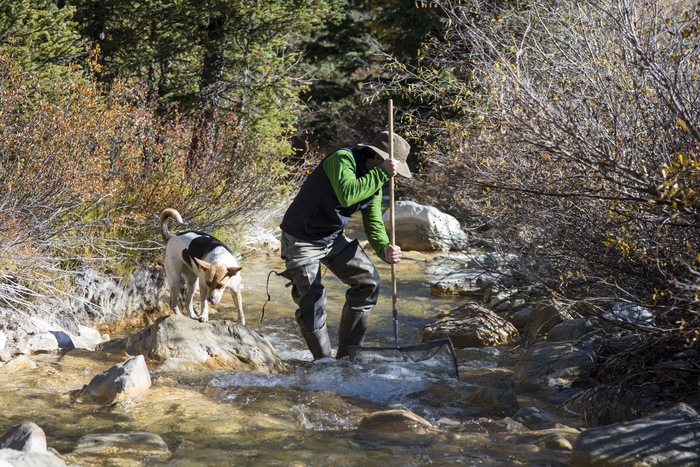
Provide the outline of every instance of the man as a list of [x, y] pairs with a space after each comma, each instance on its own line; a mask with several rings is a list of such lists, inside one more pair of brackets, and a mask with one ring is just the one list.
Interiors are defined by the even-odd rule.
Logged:
[[281, 226], [281, 256], [286, 262], [285, 277], [292, 281], [292, 296], [298, 307], [295, 315], [303, 337], [315, 360], [333, 356], [325, 320], [325, 291], [321, 281], [321, 263], [349, 287], [340, 320], [337, 358], [348, 356], [348, 345], [361, 345], [365, 338], [371, 309], [377, 302], [379, 291], [379, 275], [376, 268], [357, 240], [350, 241], [343, 232], [353, 214], [361, 210], [365, 234], [378, 257], [389, 263], [398, 263], [402, 256], [400, 247], [390, 244], [381, 216], [382, 186], [397, 174], [410, 178], [411, 174], [405, 161], [411, 148], [404, 139], [394, 134], [394, 160], [389, 158], [389, 137], [386, 131], [381, 133], [369, 144], [359, 144], [356, 148], [340, 149], [327, 156], [309, 176], [285, 214]]

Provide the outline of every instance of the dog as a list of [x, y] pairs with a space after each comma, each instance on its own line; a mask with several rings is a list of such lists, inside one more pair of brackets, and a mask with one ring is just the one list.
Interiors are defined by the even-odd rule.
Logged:
[[211, 235], [195, 231], [187, 231], [173, 235], [168, 232], [168, 220], [172, 219], [183, 225], [182, 216], [174, 209], [168, 207], [160, 215], [160, 231], [165, 245], [164, 264], [167, 280], [170, 291], [170, 307], [177, 314], [182, 315], [177, 304], [183, 279], [187, 286], [187, 295], [186, 302], [190, 318], [197, 319], [193, 306], [193, 297], [198, 283], [200, 292], [200, 322], [208, 323], [208, 304], [215, 306], [220, 302], [225, 289], [229, 289], [237, 309], [240, 323], [245, 325], [241, 294], [242, 284], [239, 265], [235, 256], [226, 245]]

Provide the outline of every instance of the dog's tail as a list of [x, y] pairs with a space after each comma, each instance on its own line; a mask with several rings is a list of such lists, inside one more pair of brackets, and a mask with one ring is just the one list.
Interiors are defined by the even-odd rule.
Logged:
[[173, 235], [169, 233], [168, 228], [167, 221], [172, 218], [180, 224], [184, 223], [182, 218], [178, 211], [172, 208], [168, 208], [163, 211], [160, 216], [160, 229], [164, 244], [166, 244]]

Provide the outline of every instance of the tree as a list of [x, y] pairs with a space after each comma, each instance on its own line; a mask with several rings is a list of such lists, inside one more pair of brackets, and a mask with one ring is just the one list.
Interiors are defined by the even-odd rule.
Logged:
[[77, 32], [75, 23], [72, 19], [73, 8], [58, 8], [55, 2], [48, 0], [0, 0], [0, 53], [11, 53], [16, 57], [22, 70], [42, 69], [42, 74], [55, 75], [64, 72], [71, 61], [84, 54], [84, 43]]

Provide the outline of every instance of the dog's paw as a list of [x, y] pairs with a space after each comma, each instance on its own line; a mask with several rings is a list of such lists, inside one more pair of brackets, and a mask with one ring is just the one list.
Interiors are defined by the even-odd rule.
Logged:
[[208, 318], [209, 317], [201, 317], [200, 316], [199, 321], [203, 323], [207, 323], [209, 321]]

